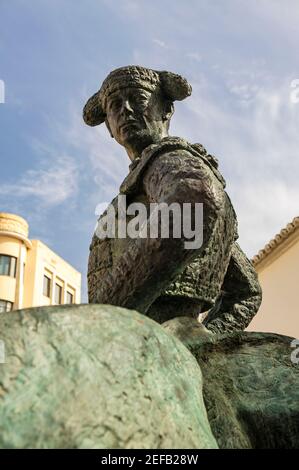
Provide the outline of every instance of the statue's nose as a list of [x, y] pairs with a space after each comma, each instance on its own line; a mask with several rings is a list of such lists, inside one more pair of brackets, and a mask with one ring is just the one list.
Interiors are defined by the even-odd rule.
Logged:
[[127, 114], [133, 114], [134, 111], [133, 110], [129, 101], [130, 100], [126, 100], [123, 102], [122, 109], [122, 113]]

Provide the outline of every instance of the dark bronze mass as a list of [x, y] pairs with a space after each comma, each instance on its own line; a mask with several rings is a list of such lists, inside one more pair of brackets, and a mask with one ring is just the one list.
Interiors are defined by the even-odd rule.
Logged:
[[[90, 249], [88, 272], [89, 302], [94, 303], [105, 303], [135, 309], [160, 323], [179, 316], [197, 317], [201, 312], [208, 312], [203, 323], [212, 332], [227, 332], [246, 329], [261, 304], [261, 289], [254, 268], [237, 243], [238, 236], [236, 215], [225, 189], [225, 181], [218, 169], [217, 160], [200, 144], [191, 144], [179, 137], [171, 137], [168, 133], [170, 121], [174, 111], [174, 101], [184, 99], [191, 95], [191, 87], [185, 78], [170, 72], [153, 70], [137, 66], [128, 66], [113, 70], [104, 81], [99, 91], [90, 98], [84, 108], [84, 121], [92, 127], [104, 122], [113, 138], [124, 147], [131, 161], [130, 172], [120, 187], [120, 194], [126, 195], [127, 204], [140, 201], [148, 207], [151, 202], [182, 205], [188, 202], [193, 206], [199, 202], [203, 204], [203, 243], [198, 249], [186, 249], [184, 236], [177, 238], [108, 238], [100, 239], [94, 234]], [[111, 203], [116, 205], [116, 199]]]

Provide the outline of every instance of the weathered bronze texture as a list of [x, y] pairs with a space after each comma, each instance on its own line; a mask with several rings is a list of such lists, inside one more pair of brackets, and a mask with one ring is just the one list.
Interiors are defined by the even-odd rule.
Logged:
[[[152, 70], [136, 66], [128, 66], [113, 71], [105, 80], [100, 90], [89, 99], [84, 109], [84, 120], [89, 125], [94, 126], [105, 122], [112, 137], [125, 148], [131, 161], [130, 172], [120, 187], [120, 195], [126, 195], [127, 203], [141, 202], [148, 207], [150, 203], [178, 203], [182, 208], [184, 203], [203, 203], [203, 242], [201, 247], [196, 249], [186, 249], [184, 235], [180, 238], [109, 238], [99, 239], [95, 234], [91, 242], [88, 270], [88, 290], [90, 303], [104, 303], [135, 309], [161, 323], [175, 317], [186, 316], [197, 317], [200, 312], [208, 312], [204, 321], [205, 326], [212, 332], [228, 332], [245, 329], [257, 311], [261, 302], [261, 289], [254, 268], [237, 243], [237, 219], [229, 197], [225, 190], [225, 181], [218, 169], [218, 161], [200, 144], [191, 144], [181, 138], [168, 136], [170, 120], [174, 111], [173, 101], [183, 99], [191, 94], [191, 87], [183, 77], [169, 72]], [[117, 206], [117, 198], [111, 203]]]

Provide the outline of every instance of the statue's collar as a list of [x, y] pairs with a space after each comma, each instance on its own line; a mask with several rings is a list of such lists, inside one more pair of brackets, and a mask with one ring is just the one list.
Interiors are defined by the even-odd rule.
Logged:
[[130, 171], [120, 187], [120, 193], [128, 194], [132, 194], [140, 189], [142, 176], [148, 164], [158, 155], [163, 152], [178, 150], [186, 150], [195, 156], [199, 158], [209, 167], [220, 182], [225, 188], [225, 181], [224, 179], [218, 170], [218, 163], [216, 158], [207, 153], [206, 149], [200, 144], [190, 144], [184, 139], [177, 137], [166, 137], [158, 143], [151, 144], [143, 150], [140, 158], [136, 158], [129, 166]]
[[165, 143], [172, 143], [170, 144], [176, 143], [179, 141], [181, 142], [183, 139], [176, 137], [167, 136], [160, 140], [159, 142], [151, 144], [144, 149], [141, 154], [141, 156], [134, 159], [129, 166], [129, 170], [130, 172], [134, 170], [142, 160], [147, 159], [148, 155], [153, 153], [153, 151], [154, 151], [165, 145]]
[[131, 162], [131, 164], [129, 166], [129, 170], [130, 172], [136, 168], [136, 167], [139, 163], [141, 159], [140, 157], [136, 158]]

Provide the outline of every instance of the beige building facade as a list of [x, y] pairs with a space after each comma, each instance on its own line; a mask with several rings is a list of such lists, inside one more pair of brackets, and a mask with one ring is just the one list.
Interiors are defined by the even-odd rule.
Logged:
[[0, 313], [23, 308], [48, 305], [81, 303], [81, 274], [49, 248], [39, 240], [32, 240], [28, 239], [29, 229], [27, 222], [21, 217], [14, 214], [0, 213]]
[[290, 336], [299, 339], [299, 231], [299, 217], [296, 217], [260, 251], [252, 260], [259, 277], [260, 282], [263, 290], [263, 299], [259, 311], [249, 326], [248, 331], [272, 332]]

